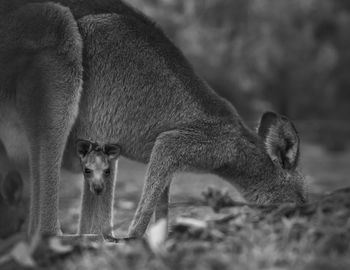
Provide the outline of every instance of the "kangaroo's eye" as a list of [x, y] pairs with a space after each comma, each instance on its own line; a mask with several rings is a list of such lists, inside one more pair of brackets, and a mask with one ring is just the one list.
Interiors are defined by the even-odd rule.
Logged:
[[110, 169], [106, 169], [105, 171], [104, 169], [104, 174], [107, 176], [109, 176], [111, 172]]
[[85, 174], [91, 174], [92, 172], [92, 170], [88, 168], [85, 168], [84, 171]]

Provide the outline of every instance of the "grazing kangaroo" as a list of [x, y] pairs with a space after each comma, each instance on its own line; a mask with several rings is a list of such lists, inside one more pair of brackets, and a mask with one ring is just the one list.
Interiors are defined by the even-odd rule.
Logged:
[[[157, 216], [168, 214], [166, 210], [155, 209], [158, 204], [167, 204], [169, 187], [174, 174], [184, 171], [200, 171], [216, 174], [234, 185], [248, 201], [258, 203], [305, 202], [303, 176], [298, 172], [299, 140], [295, 127], [287, 118], [270, 112], [263, 115], [257, 134], [247, 128], [233, 106], [214, 92], [206, 82], [199, 78], [183, 55], [156, 25], [142, 14], [118, 0], [84, 1], [65, 0], [52, 2], [29, 0], [5, 0], [0, 2], [0, 96], [2, 119], [0, 123], [0, 137], [13, 155], [24, 152], [21, 143], [28, 146], [32, 186], [31, 190], [30, 233], [38, 229], [43, 233], [55, 234], [60, 230], [57, 218], [59, 173], [65, 148], [65, 156], [74, 155], [74, 143], [78, 138], [103, 144], [113, 142], [119, 145], [122, 156], [148, 164], [142, 196], [129, 230], [129, 236], [141, 236], [145, 231], [154, 210]], [[21, 135], [20, 140], [7, 136], [11, 131]]]
[[99, 234], [105, 232], [110, 234], [113, 230], [113, 210], [114, 194], [116, 179], [116, 173], [115, 171], [117, 159], [120, 154], [120, 150], [119, 146], [114, 144], [102, 145], [83, 140], [79, 140], [77, 143], [77, 153], [79, 157], [84, 177], [85, 183], [82, 198], [82, 208], [79, 225], [79, 234]]

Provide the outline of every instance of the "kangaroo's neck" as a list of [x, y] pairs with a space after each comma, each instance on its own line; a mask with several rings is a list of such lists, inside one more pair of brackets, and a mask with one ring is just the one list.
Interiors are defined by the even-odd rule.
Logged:
[[247, 201], [256, 202], [263, 201], [265, 193], [267, 197], [269, 193], [278, 184], [279, 174], [280, 172], [268, 155], [263, 142], [257, 134], [249, 129], [241, 122], [236, 123], [230, 127], [231, 131], [225, 135], [223, 147], [226, 148], [218, 150], [223, 152], [226, 150], [228, 154], [225, 161], [222, 166], [215, 170], [215, 173], [236, 187]]

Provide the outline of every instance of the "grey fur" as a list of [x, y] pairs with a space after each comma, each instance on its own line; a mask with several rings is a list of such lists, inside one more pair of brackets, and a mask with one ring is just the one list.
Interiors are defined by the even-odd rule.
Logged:
[[[100, 234], [113, 235], [113, 207], [115, 188], [116, 176], [109, 180], [112, 180], [105, 183], [105, 190], [103, 194], [97, 195], [92, 193], [88, 182], [84, 180], [84, 185], [82, 199], [82, 206], [80, 219], [79, 224], [79, 234]], [[118, 162], [114, 160], [113, 173], [118, 167]]]
[[77, 153], [80, 160], [81, 166], [84, 176], [84, 187], [82, 195], [82, 208], [79, 225], [79, 234], [102, 234], [113, 235], [113, 210], [115, 185], [117, 176], [117, 159], [120, 154], [120, 148], [116, 145], [103, 145], [94, 144], [88, 141], [80, 141], [77, 142]]
[[[29, 231], [32, 235], [38, 228], [44, 233], [59, 233], [59, 226], [57, 218], [58, 198], [58, 182], [62, 156], [68, 135], [77, 115], [82, 83], [82, 46], [81, 37], [75, 20], [69, 9], [53, 3], [35, 4], [25, 5], [8, 14], [0, 17], [0, 37], [1, 41], [0, 50], [0, 98], [2, 114], [1, 128], [10, 121], [15, 122], [14, 131], [22, 133], [26, 140], [17, 141], [15, 145], [20, 149], [27, 149], [30, 161], [31, 181], [31, 202]], [[12, 137], [2, 138], [6, 147]], [[7, 152], [11, 155], [12, 149], [7, 148]], [[11, 114], [3, 114], [5, 109]], [[11, 133], [12, 130], [7, 127], [6, 131]], [[7, 119], [7, 115], [11, 115], [11, 119]]]
[[[264, 138], [247, 128], [233, 106], [214, 92], [203, 80], [198, 77], [182, 54], [153, 22], [120, 1], [57, 1], [69, 6], [72, 13], [58, 5], [46, 3], [36, 5], [34, 11], [31, 4], [17, 8], [30, 1], [18, 0], [7, 9], [8, 15], [1, 19], [0, 32], [6, 42], [0, 49], [0, 96], [11, 98], [10, 108], [16, 108], [21, 127], [25, 130], [29, 145], [32, 180], [31, 234], [38, 228], [45, 233], [56, 233], [58, 229], [57, 216], [57, 191], [58, 173], [67, 136], [70, 131], [64, 159], [74, 160], [74, 142], [79, 138], [100, 143], [117, 143], [121, 148], [121, 154], [127, 158], [149, 164], [142, 196], [129, 231], [129, 236], [139, 236], [144, 233], [159, 200], [165, 204], [168, 200], [168, 189], [174, 174], [186, 170], [213, 173], [228, 181], [237, 188], [248, 201], [263, 203], [292, 201], [302, 203], [305, 199], [302, 176], [295, 167], [285, 168], [270, 157], [266, 148], [286, 140], [294, 142], [293, 149], [299, 149], [299, 139], [289, 120], [271, 122], [270, 129], [283, 130], [277, 140], [267, 132]], [[6, 58], [12, 51], [14, 41], [19, 43], [15, 62]], [[28, 43], [24, 38], [36, 28], [42, 29], [38, 35]], [[17, 32], [8, 32], [3, 25], [13, 27]], [[83, 67], [83, 90], [80, 98], [81, 79]], [[22, 51], [36, 52], [22, 57]], [[93, 200], [87, 199], [82, 205], [90, 204]], [[297, 160], [289, 160], [290, 163], [297, 164]], [[281, 119], [275, 113], [272, 118]], [[77, 32], [75, 19], [79, 23]], [[17, 73], [19, 65], [23, 70]], [[45, 51], [42, 46], [51, 48]], [[30, 59], [28, 63], [21, 58]], [[79, 112], [76, 116], [79, 101]], [[82, 42], [84, 47], [81, 55]]]

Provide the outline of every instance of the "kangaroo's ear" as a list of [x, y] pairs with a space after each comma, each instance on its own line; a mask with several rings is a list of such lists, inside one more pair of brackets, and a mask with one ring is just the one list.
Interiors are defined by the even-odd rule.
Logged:
[[265, 144], [266, 149], [273, 162], [280, 164], [282, 168], [290, 170], [296, 168], [298, 164], [299, 158], [299, 150], [300, 140], [296, 129], [292, 122], [288, 118], [284, 116], [279, 115], [273, 112], [267, 112], [261, 117], [260, 125], [258, 129], [258, 134], [262, 137]]
[[84, 158], [92, 149], [92, 143], [86, 140], [78, 140], [76, 143], [76, 148], [77, 154], [80, 158]]
[[16, 171], [10, 171], [2, 182], [1, 185], [1, 192], [2, 196], [8, 204], [12, 205], [16, 205], [17, 204], [22, 200], [23, 194], [23, 181], [21, 175]]
[[119, 146], [120, 145], [114, 144], [106, 144], [103, 149], [104, 153], [108, 156], [110, 160], [115, 159], [117, 159], [120, 155], [121, 150]]

